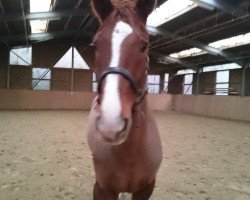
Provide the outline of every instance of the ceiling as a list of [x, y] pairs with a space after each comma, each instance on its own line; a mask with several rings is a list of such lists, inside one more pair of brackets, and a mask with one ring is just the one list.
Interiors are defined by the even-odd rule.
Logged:
[[[249, 14], [250, 4], [250, 0], [193, 0], [197, 2], [210, 5], [214, 9], [210, 10], [199, 6], [178, 17], [171, 20], [156, 28], [148, 29], [151, 34], [150, 41], [150, 53], [151, 67], [156, 71], [164, 71], [175, 70], [185, 68], [197, 69], [204, 66], [213, 65], [223, 63], [235, 62], [243, 66], [245, 62], [248, 62], [250, 58], [250, 44], [246, 44], [236, 47], [223, 50], [208, 46], [209, 43], [230, 37], [250, 32], [250, 18]], [[80, 38], [90, 42], [98, 27], [98, 23], [96, 19], [93, 15], [89, 6], [89, 1], [83, 0], [52, 0], [52, 11], [40, 13], [29, 13], [29, 0], [0, 0], [0, 45], [10, 47], [31, 45], [35, 43], [51, 40], [68, 39], [76, 41]], [[46, 33], [31, 33], [31, 28], [28, 21], [34, 19], [49, 19]], [[168, 56], [173, 53], [192, 48], [193, 47], [199, 48], [207, 52], [201, 55], [178, 58]], [[159, 0], [157, 5], [160, 5], [167, 0]]]

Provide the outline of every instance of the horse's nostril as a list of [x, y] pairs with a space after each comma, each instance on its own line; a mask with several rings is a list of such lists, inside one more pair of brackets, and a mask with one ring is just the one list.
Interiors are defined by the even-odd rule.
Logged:
[[98, 96], [97, 99], [97, 104], [100, 105], [100, 96]]
[[120, 131], [118, 131], [116, 135], [116, 139], [120, 139], [118, 138], [123, 137], [124, 134], [126, 129], [127, 129], [127, 124], [128, 120], [126, 118], [122, 119], [122, 122], [120, 123], [123, 123], [121, 127], [122, 127]]
[[95, 123], [97, 131], [99, 131], [100, 118], [101, 118], [99, 115], [97, 118], [96, 116], [96, 120]]
[[123, 129], [122, 127], [121, 131], [118, 132], [124, 132], [126, 130], [127, 126], [127, 122], [128, 122], [127, 118], [121, 119], [123, 120], [122, 124], [123, 122]]

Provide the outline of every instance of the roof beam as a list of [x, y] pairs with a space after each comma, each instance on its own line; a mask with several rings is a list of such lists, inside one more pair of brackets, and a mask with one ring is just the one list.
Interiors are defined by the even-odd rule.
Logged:
[[[65, 24], [63, 29], [65, 29], [63, 30], [67, 29], [68, 26], [70, 21], [71, 21], [72, 17], [72, 15], [70, 15], [67, 20]], [[75, 5], [75, 9], [78, 9], [81, 4], [83, 0], [78, 0], [77, 4]]]
[[225, 0], [191, 0], [197, 3], [202, 7], [202, 5], [206, 6], [206, 5], [220, 10], [225, 12], [231, 15], [239, 17], [247, 13], [245, 11], [239, 7], [230, 3], [229, 3]]
[[195, 47], [203, 50], [210, 54], [217, 56], [219, 56], [218, 55], [231, 62], [239, 64], [241, 66], [243, 66], [243, 62], [239, 61], [236, 61], [235, 58], [236, 56], [232, 54], [219, 49], [213, 47], [201, 42], [191, 39], [185, 38], [183, 37], [166, 30], [161, 30], [161, 29], [148, 26], [147, 28], [149, 32], [155, 35], [160, 35], [169, 37], [170, 39], [177, 40], [186, 44], [192, 47]]
[[51, 3], [51, 10], [54, 11], [56, 7], [57, 1], [58, 0], [52, 0]]
[[[5, 12], [2, 2], [2, 0], [0, 0], [0, 8], [3, 15]], [[8, 24], [5, 20], [4, 22], [5, 26], [9, 34], [11, 34], [11, 32], [9, 28]]]
[[23, 17], [22, 12], [12, 13], [7, 13], [0, 15], [0, 22], [5, 22], [18, 21], [23, 20], [23, 18], [26, 20], [32, 20], [43, 19], [50, 20], [57, 19], [63, 17], [67, 17], [71, 16], [75, 17], [79, 16], [83, 16], [87, 14], [90, 14], [91, 12], [89, 8], [84, 8], [86, 9], [66, 9], [55, 11], [43, 12], [33, 13], [29, 13], [27, 14]]
[[83, 1], [84, 0], [78, 0], [76, 6], [76, 8], [79, 8]]
[[27, 37], [28, 33], [27, 28], [27, 24], [25, 18], [25, 14], [23, 0], [20, 0], [21, 8], [23, 19], [24, 30], [26, 43], [26, 46], [28, 46], [28, 35]]
[[[66, 37], [74, 35], [76, 35], [79, 33], [79, 29], [71, 29], [73, 30], [57, 31], [41, 33], [34, 33], [27, 36], [27, 37], [29, 40], [38, 41], [42, 41], [52, 39], [58, 37]], [[9, 35], [5, 36], [0, 36], [0, 42], [4, 42], [2, 43], [8, 42], [12, 42], [25, 41], [26, 39], [25, 35]], [[85, 36], [89, 36], [93, 35], [93, 33], [88, 31], [84, 31], [83, 33], [80, 33]]]
[[63, 30], [66, 30], [72, 18], [72, 16], [69, 16], [65, 23], [64, 28], [63, 26]]
[[151, 51], [150, 54], [151, 55], [158, 58], [162, 58], [168, 61], [168, 62], [178, 64], [184, 67], [195, 70], [196, 72], [198, 69], [198, 67], [194, 64], [180, 59], [176, 58], [166, 55], [159, 53], [160, 52]]

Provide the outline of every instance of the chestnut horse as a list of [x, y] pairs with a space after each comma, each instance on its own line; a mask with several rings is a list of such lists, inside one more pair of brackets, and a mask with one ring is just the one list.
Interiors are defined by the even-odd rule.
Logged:
[[147, 102], [147, 84], [148, 58], [148, 48], [149, 38], [146, 28], [146, 23], [147, 17], [153, 9], [155, 4], [155, 0], [92, 0], [92, 7], [100, 22], [100, 27], [92, 42], [95, 49], [95, 70], [98, 81], [98, 95], [93, 102], [89, 117], [88, 126], [88, 143], [93, 156], [93, 160], [96, 178], [93, 195], [94, 200], [117, 200], [120, 193], [132, 193], [132, 200], [148, 200], [153, 192], [157, 172], [159, 168], [162, 158], [162, 149], [157, 127]]

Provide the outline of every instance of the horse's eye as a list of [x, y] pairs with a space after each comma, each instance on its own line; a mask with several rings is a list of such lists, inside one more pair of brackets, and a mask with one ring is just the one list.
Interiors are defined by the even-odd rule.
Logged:
[[145, 43], [141, 49], [141, 52], [144, 53], [148, 48], [148, 43]]

